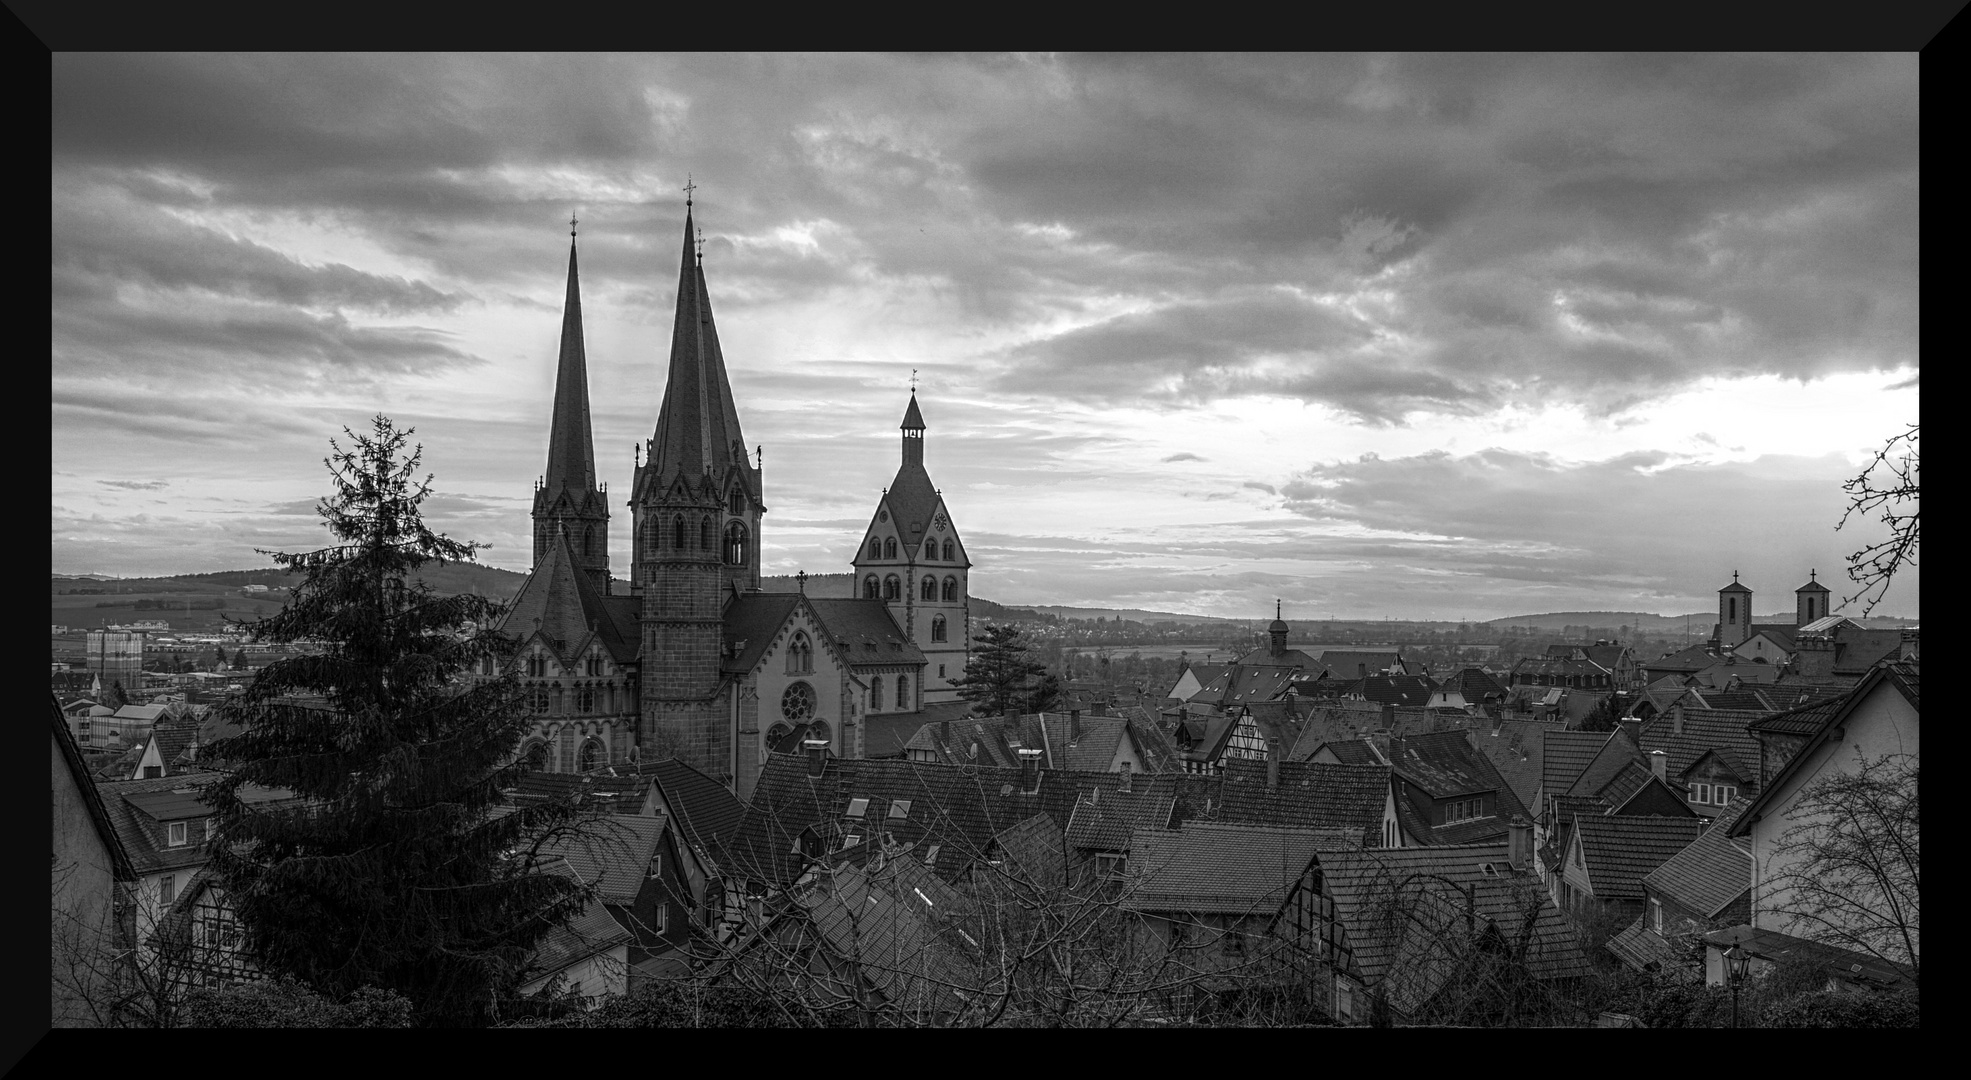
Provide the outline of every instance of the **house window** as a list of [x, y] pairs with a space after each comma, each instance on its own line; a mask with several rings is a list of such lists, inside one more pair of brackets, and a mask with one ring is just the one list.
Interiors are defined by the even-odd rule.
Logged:
[[907, 676], [898, 676], [896, 691], [896, 708], [901, 711], [908, 709], [908, 699], [909, 681]]
[[490, 676], [494, 674], [494, 661], [491, 656], [481, 658], [480, 667], [480, 674]]
[[583, 744], [579, 752], [578, 767], [579, 771], [586, 773], [596, 768], [599, 762], [600, 749], [597, 743], [591, 741]]
[[186, 822], [173, 822], [168, 825], [168, 846], [176, 847], [186, 845], [188, 841], [188, 831]]
[[[947, 630], [946, 621], [943, 615], [935, 615], [932, 620], [931, 631], [931, 641], [936, 642], [943, 642], [947, 640]], [[940, 677], [943, 676], [942, 666], [940, 672]]]
[[727, 527], [725, 534], [725, 561], [731, 565], [743, 565], [747, 562], [746, 549], [746, 531], [739, 523], [735, 522]]
[[[1097, 853], [1094, 858], [1098, 876], [1104, 882], [1114, 882], [1122, 880], [1125, 872], [1126, 856], [1121, 853]], [[1174, 937], [1179, 936], [1174, 932], [1180, 924], [1173, 923]]]
[[797, 631], [789, 645], [787, 659], [787, 671], [791, 674], [813, 673], [812, 655], [812, 646], [804, 632]]
[[686, 547], [686, 534], [684, 521], [681, 515], [676, 515], [673, 521], [673, 549], [681, 550]]
[[144, 778], [147, 779], [156, 778], [162, 775], [162, 766], [145, 766], [143, 770]]
[[589, 657], [587, 661], [587, 674], [592, 677], [596, 676], [600, 676], [604, 674], [604, 659], [598, 655]]
[[872, 676], [870, 684], [870, 711], [878, 711], [882, 707], [883, 693], [883, 681], [881, 676]]
[[[946, 665], [940, 663], [938, 670], [938, 677], [942, 679], [946, 678]], [[943, 640], [941, 637], [939, 640]]]
[[1722, 785], [1713, 787], [1713, 803], [1720, 806], [1728, 805], [1735, 796], [1736, 788]]
[[660, 853], [654, 855], [651, 859], [648, 870], [648, 878], [653, 879], [657, 879], [661, 877], [662, 864], [662, 857]]
[[863, 818], [870, 800], [863, 797], [851, 798], [845, 815], [852, 818]]
[[168, 905], [174, 902], [176, 893], [175, 875], [163, 875], [159, 881], [159, 895], [161, 904]]
[[927, 540], [925, 544], [924, 553], [924, 557], [927, 561], [937, 559], [937, 544], [935, 540]]
[[1711, 802], [1711, 785], [1704, 783], [1699, 783], [1694, 785], [1694, 787], [1696, 793], [1694, 801], [1700, 804], [1707, 804]]
[[869, 559], [880, 559], [882, 555], [881, 541], [877, 538], [871, 537], [870, 544]]
[[209, 842], [216, 836], [217, 830], [216, 822], [214, 818], [209, 817], [204, 820], [204, 841]]
[[661, 904], [656, 907], [654, 929], [657, 934], [667, 933], [669, 904]]
[[897, 799], [892, 802], [888, 815], [891, 819], [906, 819], [913, 800], [903, 799]]

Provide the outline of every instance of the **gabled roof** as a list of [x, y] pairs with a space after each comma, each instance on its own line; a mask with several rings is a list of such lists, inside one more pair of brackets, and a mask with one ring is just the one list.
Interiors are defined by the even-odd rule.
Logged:
[[[110, 782], [98, 784], [110, 820], [137, 875], [203, 865], [207, 860], [202, 828], [188, 828], [187, 843], [173, 848], [157, 836], [156, 822], [175, 820], [195, 820], [213, 812], [194, 797], [174, 794], [174, 789], [192, 788], [200, 790], [220, 778], [217, 773]], [[198, 809], [187, 812], [186, 804]], [[172, 815], [160, 818], [157, 813]]]
[[1794, 636], [1796, 625], [1788, 623], [1767, 623], [1765, 624], [1754, 624], [1751, 628], [1751, 636], [1764, 635], [1782, 648], [1791, 651], [1795, 648]]
[[953, 987], [964, 985], [965, 958], [940, 934], [942, 918], [931, 895], [921, 890], [906, 876], [916, 864], [907, 857], [896, 857], [872, 871], [848, 865], [830, 867], [796, 901], [807, 912], [822, 941], [838, 957], [844, 960], [887, 1001], [909, 1011], [945, 1012], [963, 1005]]
[[1647, 927], [1644, 915], [1639, 915], [1635, 921], [1608, 941], [1606, 948], [1636, 970], [1652, 972], [1664, 978], [1686, 985], [1702, 982], [1702, 957], [1693, 956], [1689, 949], [1667, 940]]
[[927, 531], [931, 529], [933, 517], [941, 497], [921, 461], [905, 456], [882, 498], [889, 510], [898, 533], [905, 545], [921, 545]]
[[1385, 765], [1355, 765], [1289, 761], [1278, 763], [1278, 788], [1267, 790], [1268, 762], [1245, 759], [1227, 759], [1213, 816], [1218, 822], [1305, 827], [1349, 827], [1363, 830], [1366, 835], [1379, 837], [1390, 784], [1390, 768]]
[[1388, 762], [1403, 779], [1416, 785], [1435, 799], [1446, 798], [1501, 789], [1503, 782], [1471, 745], [1466, 731], [1449, 731], [1391, 739]]
[[1077, 799], [1064, 832], [1066, 842], [1070, 848], [1079, 851], [1116, 851], [1128, 848], [1134, 835], [1142, 830], [1172, 828], [1176, 797], [1173, 785], [1132, 784], [1130, 792], [1113, 790], [1106, 794], [1101, 787], [1091, 788], [1087, 799]]
[[97, 836], [109, 854], [114, 880], [127, 881], [136, 877], [130, 857], [96, 783], [90, 774], [59, 705], [51, 695], [53, 732], [52, 736], [67, 770], [86, 808]]
[[660, 818], [611, 814], [588, 818], [573, 832], [554, 832], [543, 846], [542, 852], [564, 859], [583, 881], [595, 883], [598, 898], [607, 904], [632, 905], [644, 886], [652, 859], [659, 853], [666, 822]]
[[806, 601], [852, 666], [870, 665], [923, 664], [926, 658], [899, 628], [887, 604], [880, 600], [806, 597]]
[[637, 659], [637, 637], [626, 637], [588, 575], [577, 568], [565, 532], [557, 529], [549, 544], [544, 565], [536, 567], [522, 585], [499, 629], [523, 641], [538, 632], [546, 636], [560, 659], [574, 660], [573, 650], [580, 649], [596, 634], [615, 661], [623, 664]]
[[1580, 845], [1593, 894], [1602, 899], [1643, 898], [1642, 878], [1701, 836], [1703, 824], [1693, 817], [1580, 815], [1574, 818], [1574, 842]]
[[743, 593], [726, 604], [723, 614], [723, 641], [734, 647], [743, 642], [745, 647], [725, 661], [723, 667], [730, 672], [749, 672], [758, 664], [775, 637], [802, 601], [801, 593]]
[[1796, 627], [1796, 634], [1830, 634], [1842, 629], [1861, 629], [1861, 625], [1846, 616], [1830, 615], [1812, 621], [1804, 625]]
[[707, 852], [714, 852], [735, 834], [746, 807], [732, 792], [688, 763], [674, 757], [641, 764], [639, 768], [653, 778], [686, 839]]
[[1700, 836], [1643, 877], [1641, 883], [1647, 890], [1668, 897], [1681, 907], [1695, 912], [1705, 919], [1715, 918], [1753, 887], [1753, 860], [1749, 845], [1730, 837], [1730, 827], [1741, 817], [1751, 800], [1737, 800]]
[[[529, 966], [537, 972], [537, 977], [550, 976], [582, 960], [612, 948], [630, 943], [632, 936], [608, 911], [602, 902], [593, 901], [586, 904], [571, 921], [554, 925], [535, 947]], [[586, 884], [584, 877], [567, 861], [559, 859], [547, 865], [546, 869]]]
[[[1323, 874], [1322, 892], [1334, 898], [1337, 920], [1346, 928], [1357, 976], [1372, 987], [1404, 967], [1398, 958], [1414, 954], [1413, 937], [1425, 944], [1463, 923], [1465, 895], [1471, 896], [1474, 926], [1495, 925], [1512, 948], [1523, 946], [1525, 963], [1535, 978], [1544, 980], [1588, 976], [1594, 969], [1573, 931], [1533, 874], [1510, 868], [1506, 843], [1321, 852], [1316, 855]], [[1423, 917], [1441, 906], [1451, 918], [1449, 927], [1432, 925], [1436, 920], [1425, 917], [1423, 926], [1395, 926], [1379, 917], [1391, 895], [1402, 895]], [[1409, 975], [1422, 977], [1427, 985], [1407, 987], [1403, 997], [1412, 1002], [1427, 996], [1444, 972], [1428, 962], [1408, 964]], [[1432, 901], [1423, 901], [1418, 893], [1429, 892]]]
[[1738, 776], [1754, 784], [1758, 781], [1759, 745], [1749, 726], [1765, 714], [1760, 711], [1744, 711], [1701, 709], [1679, 706], [1682, 717], [1680, 733], [1674, 710], [1651, 719], [1641, 729], [1640, 744], [1644, 753], [1660, 750], [1668, 754], [1668, 775], [1678, 779], [1708, 751], [1717, 751]]
[[[1877, 687], [1885, 683], [1907, 700], [1911, 707], [1919, 709], [1919, 664], [1916, 659], [1880, 664], [1859, 682], [1852, 693], [1831, 703], [1794, 710], [1797, 715], [1789, 722], [1806, 722], [1810, 711], [1818, 725], [1782, 768], [1765, 784], [1739, 817], [1730, 826], [1731, 835], [1738, 837], [1749, 835], [1752, 824], [1760, 820], [1775, 793], [1783, 789], [1792, 775], [1804, 766], [1816, 750]], [[1768, 718], [1768, 722], [1780, 722], [1788, 713], [1779, 717]]]
[[1480, 753], [1485, 755], [1522, 806], [1531, 807], [1540, 788], [1544, 732], [1553, 725], [1538, 722], [1500, 720], [1488, 732], [1482, 729], [1473, 738]]
[[1654, 671], [1696, 671], [1708, 667], [1717, 662], [1717, 657], [1704, 646], [1696, 645], [1663, 656], [1655, 660], [1641, 664], [1644, 668]]
[[1614, 733], [1571, 730], [1547, 730], [1542, 737], [1542, 773], [1540, 789], [1549, 796], [1562, 795], [1571, 791], [1581, 776], [1596, 759]]
[[1361, 693], [1364, 698], [1378, 703], [1412, 707], [1427, 705], [1435, 685], [1425, 676], [1404, 674], [1400, 675], [1371, 675], [1362, 680]]
[[1130, 883], [1120, 903], [1128, 910], [1269, 915], [1279, 910], [1317, 852], [1359, 848], [1361, 835], [1354, 829], [1268, 827], [1192, 821], [1184, 823], [1181, 829], [1138, 832], [1129, 849], [1126, 868]]
[[1641, 765], [1647, 770], [1647, 760], [1625, 733], [1619, 730], [1604, 734], [1602, 743], [1595, 755], [1565, 793], [1578, 796], [1589, 795], [1598, 796], [1615, 780], [1634, 765]]

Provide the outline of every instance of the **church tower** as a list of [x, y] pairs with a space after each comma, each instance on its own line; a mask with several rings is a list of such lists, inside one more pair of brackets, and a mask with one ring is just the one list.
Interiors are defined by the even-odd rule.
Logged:
[[694, 259], [694, 226], [688, 197], [667, 381], [646, 460], [637, 463], [630, 502], [633, 514], [633, 587], [640, 599], [641, 740], [646, 757], [678, 756], [712, 777], [730, 779], [735, 771], [731, 704], [723, 672], [723, 607], [732, 596], [758, 588], [760, 567], [761, 471], [748, 459], [713, 320], [700, 258]]
[[925, 423], [913, 392], [900, 426], [902, 440], [900, 469], [883, 495], [852, 563], [860, 597], [884, 600], [909, 640], [926, 655], [923, 687], [893, 703], [893, 711], [913, 711], [923, 704], [958, 700], [953, 684], [963, 677], [969, 648], [969, 560], [940, 493], [924, 468]]
[[1829, 601], [1830, 590], [1817, 582], [1817, 571], [1810, 571], [1810, 582], [1796, 590], [1796, 626], [1803, 626], [1830, 615]]
[[1752, 613], [1752, 590], [1738, 582], [1738, 573], [1734, 571], [1732, 584], [1719, 589], [1719, 617], [1717, 639], [1719, 648], [1728, 651], [1751, 637]]
[[576, 251], [571, 223], [571, 243], [566, 294], [546, 470], [535, 488], [532, 512], [532, 565], [537, 569], [547, 564], [558, 533], [567, 535], [574, 564], [600, 596], [607, 596], [610, 590], [607, 493], [597, 482], [586, 380], [586, 367]]

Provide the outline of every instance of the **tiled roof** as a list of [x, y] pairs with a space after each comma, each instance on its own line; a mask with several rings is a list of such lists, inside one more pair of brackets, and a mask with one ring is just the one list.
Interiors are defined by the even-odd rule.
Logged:
[[723, 640], [730, 646], [744, 641], [744, 648], [735, 655], [725, 660], [723, 666], [728, 672], [750, 672], [759, 662], [802, 599], [799, 593], [758, 593], [743, 593], [726, 604], [723, 613]]
[[1654, 671], [1697, 671], [1715, 664], [1718, 658], [1703, 646], [1691, 646], [1645, 663], [1641, 666]]
[[1114, 790], [1105, 795], [1100, 787], [1090, 788], [1091, 798], [1076, 801], [1065, 829], [1065, 838], [1069, 847], [1078, 851], [1115, 851], [1127, 848], [1134, 834], [1144, 829], [1166, 829], [1172, 827], [1176, 801], [1174, 788], [1170, 785], [1133, 784], [1130, 793]]
[[1682, 708], [1681, 732], [1674, 718], [1675, 711], [1652, 719], [1642, 727], [1640, 738], [1641, 749], [1646, 752], [1661, 750], [1669, 754], [1668, 771], [1670, 777], [1678, 778], [1707, 751], [1717, 751], [1741, 779], [1756, 785], [1758, 778], [1759, 748], [1757, 739], [1749, 730], [1749, 725], [1763, 717], [1764, 712]]
[[1267, 762], [1247, 759], [1228, 759], [1225, 764], [1213, 817], [1220, 822], [1306, 827], [1346, 827], [1362, 829], [1367, 835], [1379, 837], [1390, 783], [1389, 766], [1280, 762], [1278, 789], [1267, 790]]
[[1833, 672], [1863, 674], [1884, 658], [1897, 658], [1900, 654], [1902, 642], [1900, 629], [1878, 630], [1845, 630], [1836, 638], [1836, 655]]
[[654, 779], [672, 812], [677, 818], [684, 836], [703, 850], [712, 853], [735, 834], [746, 808], [744, 803], [723, 786], [684, 761], [668, 758], [641, 764], [640, 769]]
[[1475, 753], [1465, 730], [1397, 737], [1390, 742], [1390, 763], [1403, 778], [1423, 789], [1433, 798], [1444, 798], [1497, 789], [1503, 784], [1494, 770], [1479, 764], [1483, 759]]
[[902, 877], [915, 861], [896, 857], [874, 872], [847, 865], [833, 867], [802, 892], [797, 901], [807, 912], [821, 939], [836, 956], [853, 962], [857, 971], [889, 1002], [908, 1010], [948, 1011], [961, 1005], [953, 987], [965, 985], [963, 958], [939, 934], [941, 918], [933, 896], [927, 895]]
[[1698, 838], [1704, 827], [1695, 817], [1615, 816], [1580, 814], [1574, 818], [1575, 841], [1580, 844], [1593, 893], [1600, 898], [1643, 898], [1641, 879]]
[[1570, 730], [1547, 730], [1542, 737], [1542, 767], [1541, 790], [1550, 796], [1564, 794], [1571, 790], [1582, 774], [1594, 762], [1613, 733]]
[[1383, 764], [1382, 759], [1376, 755], [1372, 741], [1365, 738], [1325, 743], [1315, 751], [1318, 756], [1323, 748], [1341, 763], [1350, 764]]
[[[188, 827], [187, 844], [175, 848], [168, 845], [155, 823], [159, 821], [198, 819], [211, 812], [209, 808], [188, 812], [185, 806], [204, 807], [195, 798], [173, 794], [173, 789], [190, 787], [201, 788], [220, 779], [217, 773], [99, 783], [107, 814], [137, 874], [148, 874], [203, 865], [208, 859], [200, 826]], [[173, 816], [161, 818], [156, 816], [160, 811]]]
[[[535, 947], [529, 966], [537, 972], [537, 977], [550, 976], [588, 957], [631, 941], [632, 936], [608, 911], [601, 901], [589, 902], [570, 922], [553, 926]], [[564, 859], [548, 864], [548, 870], [583, 881], [583, 877]]]
[[645, 884], [652, 859], [659, 851], [665, 823], [662, 819], [632, 815], [607, 814], [588, 818], [576, 831], [552, 833], [542, 848], [543, 852], [566, 860], [582, 880], [595, 883], [601, 901], [611, 904], [632, 904]]
[[1308, 665], [1308, 674], [1316, 674], [1326, 671], [1341, 679], [1352, 680], [1389, 669], [1397, 663], [1400, 653], [1397, 649], [1373, 650], [1340, 648], [1320, 650], [1313, 664]]
[[1431, 694], [1436, 687], [1426, 676], [1405, 675], [1373, 675], [1364, 679], [1361, 691], [1362, 696], [1371, 701], [1402, 706], [1420, 706], [1428, 704]]
[[1638, 916], [1637, 920], [1608, 941], [1606, 948], [1637, 971], [1649, 971], [1683, 984], [1695, 984], [1703, 980], [1702, 957], [1667, 940], [1646, 927], [1644, 916]]
[[[1450, 973], [1434, 960], [1428, 947], [1463, 929], [1465, 889], [1469, 888], [1476, 927], [1495, 926], [1511, 948], [1523, 944], [1526, 967], [1539, 980], [1591, 975], [1593, 967], [1573, 932], [1532, 873], [1511, 870], [1505, 843], [1494, 844], [1323, 852], [1317, 856], [1323, 872], [1323, 891], [1334, 898], [1337, 918], [1346, 928], [1358, 976], [1372, 986], [1406, 972], [1402, 995], [1392, 994], [1392, 1004], [1423, 1001]], [[1398, 891], [1416, 917], [1407, 921], [1382, 919], [1381, 912]]]
[[1704, 934], [1704, 940], [1711, 946], [1721, 948], [1739, 945], [1756, 957], [1776, 964], [1794, 961], [1814, 963], [1831, 971], [1837, 978], [1878, 987], [1914, 989], [1916, 985], [1915, 972], [1908, 966], [1883, 960], [1871, 955], [1841, 948], [1767, 929], [1743, 925]]
[[1468, 702], [1476, 702], [1487, 696], [1504, 696], [1508, 689], [1491, 675], [1482, 669], [1467, 666], [1446, 680], [1446, 686], [1460, 691]]
[[[1761, 789], [1743, 815], [1729, 827], [1735, 836], [1746, 835], [1752, 822], [1760, 819], [1766, 809], [1765, 803], [1786, 786], [1784, 781], [1812, 758], [1815, 749], [1831, 730], [1872, 694], [1876, 686], [1885, 684], [1904, 696], [1913, 708], [1919, 708], [1919, 662], [1914, 658], [1877, 666], [1861, 679], [1849, 695], [1812, 709], [1817, 719], [1811, 731], [1790, 733], [1806, 735], [1807, 741]], [[1804, 726], [1815, 718], [1807, 716], [1808, 708], [1764, 720], [1769, 730], [1782, 731], [1780, 724]]]
[[1600, 795], [1608, 785], [1634, 764], [1641, 764], [1647, 769], [1647, 759], [1630, 740], [1626, 733], [1619, 730], [1601, 735], [1603, 741], [1595, 756], [1565, 792], [1572, 795]]
[[1736, 800], [1704, 833], [1641, 879], [1643, 886], [1710, 920], [1753, 887], [1753, 862], [1749, 846], [1729, 837], [1730, 827], [1751, 803], [1749, 799]]
[[1537, 722], [1500, 720], [1488, 731], [1481, 729], [1474, 739], [1477, 748], [1492, 764], [1508, 787], [1523, 806], [1531, 807], [1538, 792], [1541, 778], [1544, 732], [1553, 725]]
[[1360, 848], [1361, 834], [1354, 829], [1299, 829], [1187, 821], [1180, 830], [1139, 831], [1130, 847], [1126, 867], [1129, 882], [1121, 902], [1129, 910], [1269, 914], [1278, 910], [1317, 852]]

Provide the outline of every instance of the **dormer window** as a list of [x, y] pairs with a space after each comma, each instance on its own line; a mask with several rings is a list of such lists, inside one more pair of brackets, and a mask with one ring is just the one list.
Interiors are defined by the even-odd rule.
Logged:
[[1483, 816], [1483, 798], [1476, 797], [1467, 799], [1455, 800], [1446, 805], [1445, 824], [1449, 824], [1476, 819]]

